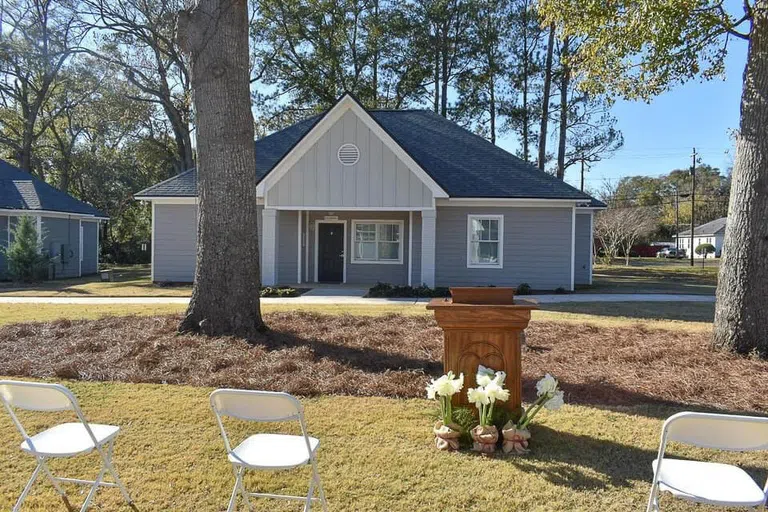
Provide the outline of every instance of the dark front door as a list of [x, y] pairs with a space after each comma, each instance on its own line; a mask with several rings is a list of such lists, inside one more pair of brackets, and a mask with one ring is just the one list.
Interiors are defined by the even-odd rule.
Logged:
[[343, 282], [344, 258], [344, 224], [336, 223], [320, 223], [318, 229], [318, 281], [323, 282]]

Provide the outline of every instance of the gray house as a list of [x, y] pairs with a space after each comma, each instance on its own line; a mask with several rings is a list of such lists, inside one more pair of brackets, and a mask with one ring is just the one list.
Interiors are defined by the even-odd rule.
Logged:
[[[536, 290], [569, 289], [592, 280], [592, 216], [604, 204], [438, 115], [424, 110], [366, 110], [350, 95], [344, 95], [330, 110], [256, 141], [256, 152], [262, 280], [265, 285], [328, 282], [370, 285], [378, 281], [404, 285], [518, 285], [526, 281]], [[193, 280], [196, 254], [197, 192], [196, 172], [191, 170], [139, 192], [134, 198], [152, 202], [152, 280], [186, 282]]]
[[[44, 252], [52, 257], [51, 276], [56, 278], [75, 277], [97, 273], [99, 260], [99, 223], [108, 217], [95, 208], [49, 185], [3, 160], [0, 160], [0, 247], [8, 247], [12, 241], [12, 230], [19, 216], [30, 216], [36, 219], [38, 235]], [[8, 279], [7, 264], [4, 254], [0, 250], [0, 279]]]

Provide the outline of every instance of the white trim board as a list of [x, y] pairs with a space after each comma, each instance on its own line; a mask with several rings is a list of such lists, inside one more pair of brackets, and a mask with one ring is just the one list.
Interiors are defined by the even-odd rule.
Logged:
[[304, 136], [262, 180], [257, 187], [257, 195], [265, 197], [268, 192], [301, 158], [346, 112], [351, 110], [366, 126], [377, 137], [427, 186], [435, 197], [447, 198], [448, 194], [437, 183], [377, 122], [350, 94], [345, 94]]
[[314, 282], [318, 283], [319, 244], [319, 225], [322, 223], [326, 223], [330, 224], [334, 223], [343, 225], [343, 277], [342, 284], [347, 282], [347, 220], [337, 220], [315, 219], [314, 254]]
[[347, 211], [364, 212], [368, 211], [373, 212], [398, 211], [419, 211], [434, 210], [434, 207], [367, 207], [345, 206], [332, 205], [316, 206], [291, 205], [287, 206], [283, 205], [279, 206], [266, 205], [265, 209], [284, 210], [295, 211], [299, 210], [310, 211]]
[[0, 209], [0, 214], [17, 217], [24, 216], [41, 216], [55, 218], [81, 218], [84, 220], [92, 220], [96, 221], [101, 220], [108, 220], [110, 217], [100, 217], [90, 214], [73, 213], [58, 211], [41, 210], [19, 209]]
[[572, 208], [582, 201], [566, 199], [550, 199], [504, 198], [450, 198], [446, 199], [436, 199], [435, 203], [437, 207], [555, 207]]

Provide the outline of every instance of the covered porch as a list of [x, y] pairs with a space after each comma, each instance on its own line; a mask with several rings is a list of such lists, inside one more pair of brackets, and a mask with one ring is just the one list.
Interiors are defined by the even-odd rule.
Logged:
[[370, 209], [286, 209], [265, 207], [262, 211], [261, 248], [262, 280], [265, 285], [277, 285], [317, 283], [347, 285], [359, 288], [372, 285], [380, 281], [394, 284], [415, 286], [423, 284], [434, 286], [435, 261], [436, 217], [434, 208]]

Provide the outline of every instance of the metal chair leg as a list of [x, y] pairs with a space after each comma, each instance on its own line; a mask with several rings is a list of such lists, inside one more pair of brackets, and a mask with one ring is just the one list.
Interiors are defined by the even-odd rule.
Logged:
[[305, 504], [303, 511], [306, 512], [310, 512], [312, 505], [312, 500], [314, 496], [315, 490], [315, 478], [313, 473], [310, 478], [310, 483]]
[[319, 473], [317, 467], [316, 461], [313, 456], [311, 461], [313, 477], [316, 482], [318, 493], [322, 506], [323, 512], [327, 512], [327, 503]]
[[234, 487], [232, 492], [230, 501], [228, 507], [227, 512], [233, 512], [236, 508], [236, 504], [237, 498], [242, 480], [242, 473], [243, 469], [241, 466], [235, 473], [236, 479]]
[[39, 462], [35, 469], [18, 500], [13, 509], [12, 508], [13, 512], [19, 512], [24, 501], [29, 493], [35, 482], [42, 468]]
[[94, 481], [88, 494], [82, 506], [81, 507], [80, 512], [86, 512], [86, 511], [90, 505], [90, 503], [95, 495], [102, 480], [107, 471], [107, 467], [103, 465], [97, 477]]
[[121, 480], [112, 462], [112, 459], [115, 439], [113, 438], [108, 445], [106, 457], [101, 449], [99, 450], [104, 464], [120, 490], [127, 504], [132, 505], [133, 501], [127, 489]]

